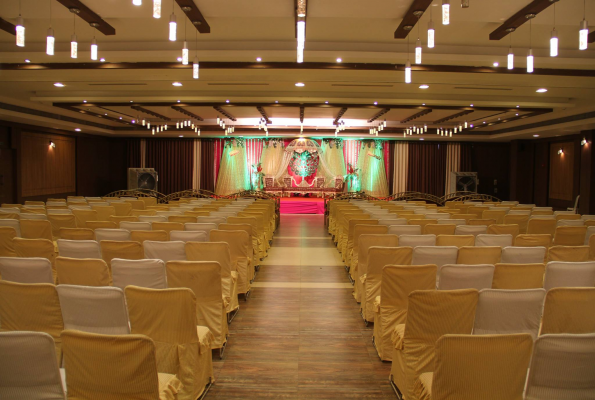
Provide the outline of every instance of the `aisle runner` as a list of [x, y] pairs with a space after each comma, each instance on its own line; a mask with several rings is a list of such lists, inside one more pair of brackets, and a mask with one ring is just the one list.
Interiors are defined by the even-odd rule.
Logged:
[[324, 200], [317, 198], [290, 197], [292, 198], [282, 198], [280, 206], [280, 214], [324, 214]]

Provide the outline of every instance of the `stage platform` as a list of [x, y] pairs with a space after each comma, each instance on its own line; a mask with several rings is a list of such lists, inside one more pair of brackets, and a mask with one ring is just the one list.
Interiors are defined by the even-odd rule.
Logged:
[[280, 201], [280, 214], [324, 214], [324, 200], [320, 198], [294, 197], [283, 197]]

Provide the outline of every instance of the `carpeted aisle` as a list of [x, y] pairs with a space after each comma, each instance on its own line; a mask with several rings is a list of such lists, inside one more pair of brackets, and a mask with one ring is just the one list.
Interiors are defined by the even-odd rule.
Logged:
[[263, 262], [252, 287], [252, 294], [246, 303], [240, 299], [240, 312], [230, 326], [230, 337], [224, 360], [214, 359], [216, 382], [205, 399], [379, 399], [394, 400], [395, 396], [388, 381], [391, 364], [380, 362], [372, 343], [373, 326], [365, 327], [352, 294], [352, 288], [338, 253], [325, 229], [322, 215], [282, 215], [280, 226], [276, 233], [267, 259]]

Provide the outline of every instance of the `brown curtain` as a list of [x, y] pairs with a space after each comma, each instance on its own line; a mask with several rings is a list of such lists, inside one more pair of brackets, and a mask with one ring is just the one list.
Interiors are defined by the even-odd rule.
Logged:
[[473, 169], [472, 155], [473, 153], [473, 143], [460, 143], [460, 172], [475, 172]]
[[384, 154], [385, 158], [385, 163], [387, 168], [386, 172], [387, 176], [387, 180], [389, 192], [389, 195], [392, 195], [394, 192], [393, 182], [394, 166], [394, 155], [395, 141], [385, 141], [385, 145], [387, 149]]
[[215, 142], [211, 139], [201, 139], [201, 147], [200, 170], [200, 189], [206, 190], [214, 192], [215, 188]]
[[132, 138], [133, 139], [126, 139], [127, 163], [128, 168], [141, 168], [141, 158], [140, 143], [140, 139], [136, 139]]
[[446, 160], [446, 143], [422, 143], [410, 142], [408, 148], [408, 168], [407, 191], [416, 191], [430, 194], [443, 197], [445, 190]]
[[165, 194], [170, 194], [179, 191], [190, 189], [192, 188], [193, 158], [193, 140], [181, 139], [147, 139], [146, 144], [146, 167], [155, 169], [158, 173], [159, 178], [158, 191]]

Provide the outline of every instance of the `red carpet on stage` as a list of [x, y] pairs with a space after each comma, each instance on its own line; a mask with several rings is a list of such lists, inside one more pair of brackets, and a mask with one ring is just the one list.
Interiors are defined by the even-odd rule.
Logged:
[[319, 198], [293, 197], [288, 198], [281, 198], [280, 205], [280, 214], [324, 214], [324, 200]]

